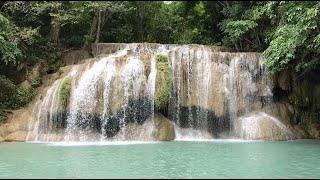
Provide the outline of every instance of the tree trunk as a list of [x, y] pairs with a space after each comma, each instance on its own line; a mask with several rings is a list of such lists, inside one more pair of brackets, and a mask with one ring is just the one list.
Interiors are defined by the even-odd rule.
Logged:
[[84, 48], [91, 46], [91, 43], [99, 43], [101, 31], [101, 29], [104, 25], [106, 21], [107, 17], [107, 15], [106, 11], [102, 10], [97, 10], [95, 13], [91, 26], [90, 33], [90, 39], [85, 42]]
[[97, 32], [95, 36], [95, 43], [98, 43], [100, 39], [101, 30], [105, 24], [107, 18], [107, 14], [106, 11], [104, 11], [100, 10], [99, 13], [98, 17]]
[[61, 26], [61, 24], [54, 16], [51, 22], [51, 27], [49, 35], [49, 43], [54, 46], [58, 46], [59, 44], [59, 34]]
[[100, 14], [99, 12], [101, 11], [96, 11], [91, 25], [90, 36], [90, 40], [88, 41], [92, 42], [95, 41], [97, 32], [98, 24], [99, 14]]
[[101, 16], [102, 12], [100, 9], [98, 12], [98, 17], [97, 30], [95, 36], [95, 41], [93, 42], [98, 43], [99, 41], [100, 34], [101, 22]]
[[239, 47], [236, 41], [234, 44], [234, 45], [236, 49], [237, 52], [239, 52]]

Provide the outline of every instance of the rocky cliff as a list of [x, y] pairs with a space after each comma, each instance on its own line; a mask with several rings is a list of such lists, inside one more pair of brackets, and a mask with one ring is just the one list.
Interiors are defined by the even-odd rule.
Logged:
[[195, 45], [166, 45], [145, 43], [137, 44], [109, 43], [105, 44], [94, 44], [90, 53], [79, 50], [68, 52], [61, 57], [67, 66], [63, 67], [59, 72], [43, 77], [43, 86], [38, 88], [38, 94], [27, 107], [13, 112], [5, 123], [0, 126], [0, 141], [22, 141], [26, 140], [35, 141], [58, 141], [67, 140], [86, 141], [110, 139], [117, 140], [171, 140], [175, 138], [193, 137], [194, 131], [201, 132], [199, 138], [228, 138], [282, 140], [301, 138], [319, 138], [319, 116], [320, 90], [318, 72], [305, 75], [306, 79], [301, 79], [293, 73], [282, 73], [272, 77], [262, 63], [263, 59], [259, 53], [235, 53], [223, 47]]

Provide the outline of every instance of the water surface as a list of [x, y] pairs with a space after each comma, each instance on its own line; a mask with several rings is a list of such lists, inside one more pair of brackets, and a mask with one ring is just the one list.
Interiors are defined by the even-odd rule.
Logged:
[[246, 141], [221, 140], [217, 141], [181, 141], [150, 143], [142, 143], [138, 142], [128, 143], [124, 142], [120, 143], [97, 143], [83, 144], [75, 143], [71, 144], [65, 143], [52, 144], [30, 143], [4, 143], [0, 144], [0, 178], [320, 178], [320, 141], [310, 140], [285, 141], [281, 142]]

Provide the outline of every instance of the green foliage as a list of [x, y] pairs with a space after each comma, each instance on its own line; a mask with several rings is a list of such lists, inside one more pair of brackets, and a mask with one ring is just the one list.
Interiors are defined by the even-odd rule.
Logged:
[[9, 79], [2, 75], [0, 75], [0, 90], [2, 93], [9, 92], [15, 89], [16, 88], [13, 82]]
[[317, 57], [320, 55], [319, 46], [319, 34], [320, 30], [319, 28], [320, 18], [319, 14], [320, 2], [285, 2], [250, 2], [249, 8], [244, 8], [244, 4], [249, 2], [243, 2], [232, 3], [230, 8], [224, 8], [224, 12], [230, 15], [229, 18], [220, 23], [221, 28], [227, 36], [224, 39], [227, 44], [232, 45], [239, 50], [262, 51], [265, 58], [265, 63], [271, 72], [275, 73], [287, 68], [290, 68], [302, 73], [314, 69], [319, 68], [320, 63]]
[[38, 75], [34, 78], [30, 80], [32, 81], [30, 82], [32, 87], [34, 87], [35, 88], [40, 86], [42, 82], [41, 81], [41, 77], [42, 76]]
[[232, 41], [236, 41], [240, 39], [243, 35], [251, 30], [257, 26], [257, 23], [253, 21], [249, 20], [239, 20], [235, 21], [231, 21], [226, 24], [225, 31], [228, 35]]
[[14, 25], [6, 18], [1, 14], [0, 15], [0, 58], [2, 62], [3, 60], [6, 64], [11, 63], [16, 63], [16, 59], [22, 56], [21, 51], [18, 46], [19, 40], [15, 37], [15, 33], [16, 29]]
[[12, 109], [18, 108], [24, 106], [30, 102], [34, 96], [35, 94], [35, 89], [33, 88], [19, 88], [21, 87], [17, 88], [12, 92], [9, 94], [0, 93], [0, 97], [1, 103], [0, 101], [1, 106], [9, 108], [14, 108]]
[[4, 110], [0, 108], [0, 123], [4, 121], [6, 118], [7, 117], [5, 111]]
[[[319, 25], [319, 11], [320, 9], [318, 5], [311, 6], [307, 4], [302, 4], [298, 3], [296, 4], [288, 4], [284, 7], [288, 9], [287, 10], [281, 20], [273, 35], [268, 48], [264, 51], [264, 55], [266, 58], [266, 63], [269, 68], [274, 72], [281, 70], [287, 66], [291, 62], [295, 59], [299, 58], [303, 58], [303, 56], [299, 56], [299, 51], [302, 51], [305, 55], [309, 53], [313, 53], [320, 54], [316, 47], [318, 46], [317, 41], [317, 37], [314, 33], [314, 31]], [[310, 66], [310, 62], [304, 63], [300, 63], [306, 60], [302, 59], [299, 64], [295, 67], [296, 71], [302, 70]], [[315, 65], [314, 59], [311, 64]], [[310, 46], [309, 41], [312, 45]]]
[[71, 90], [71, 83], [72, 79], [69, 77], [67, 77], [63, 79], [60, 85], [58, 93], [59, 100], [59, 104], [65, 109], [67, 108], [70, 96]]
[[35, 94], [35, 89], [33, 88], [17, 88], [13, 95], [12, 96], [10, 101], [10, 105], [12, 108], [16, 108], [24, 106], [31, 101]]
[[5, 116], [5, 111], [4, 113], [3, 109], [13, 109], [18, 108], [24, 106], [30, 102], [36, 93], [34, 87], [28, 88], [17, 87], [10, 79], [0, 75], [0, 114], [3, 118], [4, 120]]

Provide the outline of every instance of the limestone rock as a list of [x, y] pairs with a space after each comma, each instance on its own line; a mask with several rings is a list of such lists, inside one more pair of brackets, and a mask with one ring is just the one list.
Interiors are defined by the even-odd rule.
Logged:
[[298, 125], [294, 125], [292, 129], [292, 130], [295, 134], [298, 139], [305, 139], [309, 138], [309, 134], [304, 130], [303, 129], [302, 127]]
[[285, 102], [275, 102], [277, 103], [273, 103], [269, 104], [263, 108], [262, 107], [262, 111], [266, 112], [267, 114], [271, 114], [276, 117], [282, 120], [286, 125], [290, 124], [290, 120], [293, 118], [294, 114], [294, 110], [292, 106], [289, 103]]
[[124, 141], [122, 140], [131, 141], [152, 141], [153, 139], [152, 135], [153, 127], [153, 123], [150, 119], [149, 121], [145, 121], [143, 124], [133, 123], [129, 123], [120, 131], [114, 136], [112, 138], [113, 140]]
[[278, 80], [279, 86], [281, 89], [286, 91], [289, 90], [290, 86], [290, 78], [288, 73], [287, 72], [283, 72], [279, 75]]
[[4, 142], [6, 140], [0, 136], [0, 142]]
[[154, 134], [153, 134], [156, 139], [162, 141], [167, 141], [174, 140], [175, 138], [175, 132], [173, 123], [167, 119], [167, 118], [160, 114], [155, 114], [154, 118], [155, 128]]
[[19, 142], [24, 142], [26, 139], [28, 133], [25, 131], [16, 131], [18, 132], [14, 132], [8, 135], [5, 139], [5, 141], [12, 142], [14, 141]]
[[66, 63], [64, 64], [66, 65], [70, 65], [79, 63], [81, 60], [85, 59], [90, 58], [90, 53], [89, 55], [88, 51], [80, 49], [81, 50], [72, 50], [67, 52], [63, 54], [62, 54], [61, 58], [62, 62]]
[[295, 139], [295, 137], [291, 131], [281, 122], [277, 119], [265, 113], [259, 112], [252, 114], [242, 117], [240, 117], [237, 121], [236, 125], [235, 130], [240, 136], [240, 138], [244, 139], [257, 140], [286, 140]]
[[319, 139], [320, 139], [320, 124], [313, 123], [309, 128], [310, 129], [309, 132], [312, 138]]

